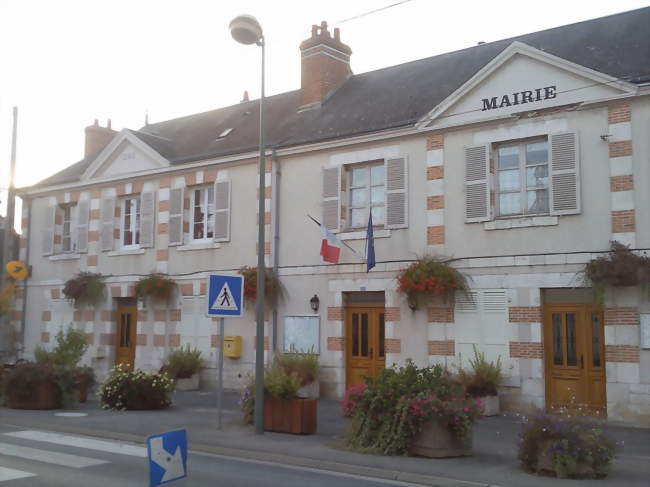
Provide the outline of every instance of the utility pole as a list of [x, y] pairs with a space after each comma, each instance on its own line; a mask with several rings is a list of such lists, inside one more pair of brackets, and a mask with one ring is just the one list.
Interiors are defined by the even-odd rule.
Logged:
[[18, 107], [13, 107], [13, 126], [12, 141], [9, 184], [7, 196], [7, 207], [4, 231], [4, 245], [2, 257], [2, 269], [0, 269], [0, 274], [2, 278], [0, 282], [7, 282], [6, 265], [12, 259], [14, 250], [14, 241], [13, 237], [14, 225], [15, 203], [15, 176], [16, 154]]

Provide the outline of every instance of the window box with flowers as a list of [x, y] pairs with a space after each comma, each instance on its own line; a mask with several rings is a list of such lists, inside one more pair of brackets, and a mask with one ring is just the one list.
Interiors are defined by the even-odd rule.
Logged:
[[136, 295], [139, 299], [144, 300], [149, 299], [160, 302], [169, 302], [173, 295], [176, 284], [173, 280], [160, 273], [152, 273], [144, 277], [143, 277], [136, 283], [135, 290]]
[[74, 277], [65, 282], [63, 290], [63, 294], [66, 298], [74, 301], [75, 307], [87, 306], [94, 306], [102, 302], [104, 298], [105, 283], [103, 282], [105, 278], [100, 274], [85, 272], [80, 272]]
[[398, 286], [397, 290], [406, 296], [409, 307], [414, 311], [424, 300], [431, 300], [439, 297], [446, 303], [454, 303], [456, 292], [466, 293], [469, 289], [466, 277], [457, 270], [450, 266], [448, 262], [434, 257], [426, 257], [420, 258], [397, 275]]
[[[269, 269], [265, 267], [265, 295], [267, 307], [272, 309], [276, 306], [278, 299], [282, 297], [283, 293], [283, 287], [278, 277]], [[244, 277], [244, 296], [247, 300], [254, 301], [257, 296], [257, 268], [255, 267], [243, 266], [238, 273]]]

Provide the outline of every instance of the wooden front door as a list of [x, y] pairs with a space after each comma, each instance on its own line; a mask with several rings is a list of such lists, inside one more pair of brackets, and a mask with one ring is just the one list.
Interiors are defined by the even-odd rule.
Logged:
[[547, 408], [566, 406], [571, 408], [582, 407], [598, 415], [606, 416], [606, 407], [603, 311], [589, 304], [550, 304], [545, 306], [544, 339], [545, 348], [546, 386]]
[[135, 356], [136, 337], [137, 323], [137, 306], [119, 306], [117, 310], [116, 345], [116, 364], [128, 364], [128, 369], [133, 371]]
[[384, 348], [385, 328], [385, 315], [383, 307], [347, 308], [345, 325], [346, 331], [346, 379], [347, 387], [362, 382], [364, 377], [376, 377], [385, 367], [385, 352]]

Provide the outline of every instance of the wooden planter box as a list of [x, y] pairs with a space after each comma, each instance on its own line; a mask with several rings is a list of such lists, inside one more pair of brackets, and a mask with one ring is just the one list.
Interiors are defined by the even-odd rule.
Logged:
[[420, 432], [415, 437], [411, 450], [411, 454], [433, 458], [440, 458], [464, 456], [472, 455], [472, 434], [460, 441], [446, 426], [442, 425], [436, 421], [433, 420], [426, 423]]
[[59, 396], [60, 396], [58, 387], [53, 382], [40, 382], [33, 385], [31, 394], [26, 398], [13, 398], [9, 394], [8, 401], [9, 407], [15, 409], [54, 409], [59, 407]]
[[90, 381], [88, 379], [85, 375], [77, 375], [77, 383], [79, 394], [79, 403], [86, 403], [87, 399], [89, 388]]
[[264, 429], [268, 431], [297, 434], [312, 434], [316, 432], [317, 407], [317, 399], [286, 399], [266, 398], [264, 404]]
[[195, 372], [191, 377], [187, 378], [176, 378], [176, 386], [175, 391], [194, 391], [199, 390], [199, 374]]

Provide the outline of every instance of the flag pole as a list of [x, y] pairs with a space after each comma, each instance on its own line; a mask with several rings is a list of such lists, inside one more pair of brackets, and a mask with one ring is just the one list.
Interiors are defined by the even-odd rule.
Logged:
[[[344, 245], [356, 255], [362, 259], [363, 261], [367, 260], [353, 248], [344, 241], [339, 239], [343, 245]], [[319, 227], [323, 225], [319, 222], [313, 217], [311, 215], [307, 214], [308, 217], [316, 224], [317, 224]]]

